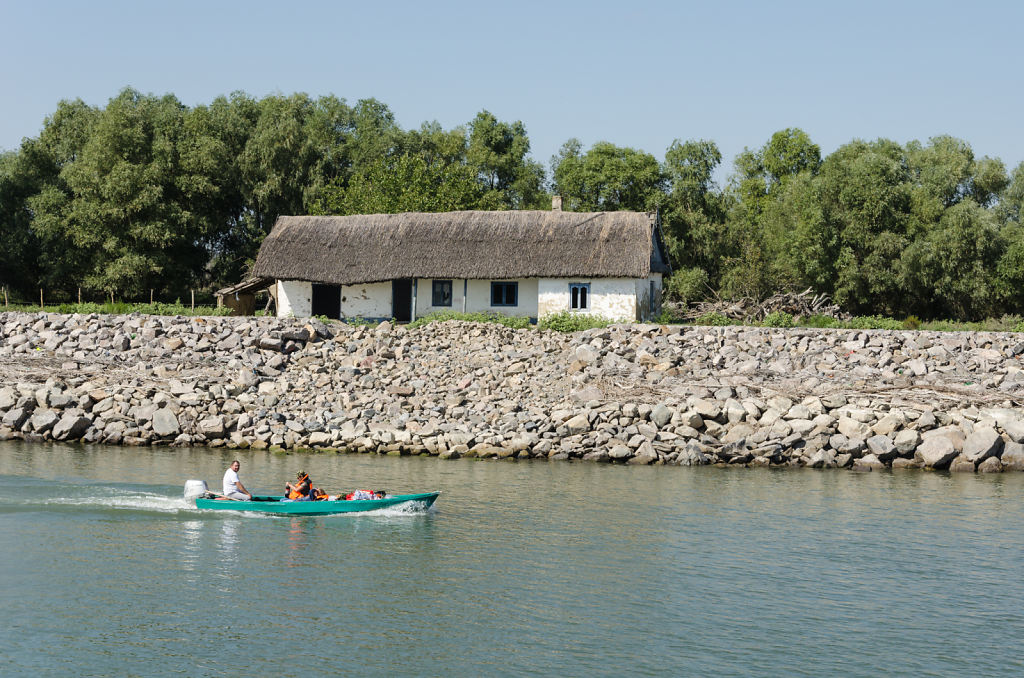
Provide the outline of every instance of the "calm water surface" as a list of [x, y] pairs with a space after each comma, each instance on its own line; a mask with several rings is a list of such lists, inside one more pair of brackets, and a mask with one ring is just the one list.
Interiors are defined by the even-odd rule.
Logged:
[[[999, 476], [666, 468], [322, 455], [277, 456], [262, 452], [42, 446], [0, 442], [0, 674], [200, 676], [335, 674], [385, 675], [878, 676], [1024, 676], [1024, 548], [1022, 542], [1024, 474]], [[180, 498], [185, 479], [202, 478], [215, 488], [228, 462], [239, 457], [243, 483], [253, 490], [272, 494], [301, 467], [328, 490], [383, 487], [393, 492], [444, 490], [431, 512], [309, 518], [287, 518], [195, 511]]]

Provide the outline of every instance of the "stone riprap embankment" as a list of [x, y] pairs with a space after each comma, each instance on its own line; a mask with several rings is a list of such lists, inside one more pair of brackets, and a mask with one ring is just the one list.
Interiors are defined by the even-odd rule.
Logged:
[[568, 335], [452, 321], [411, 330], [401, 326], [358, 327], [308, 320], [265, 318], [203, 318], [2, 313], [0, 317], [0, 439], [51, 440], [133, 445], [157, 444], [328, 450], [455, 457], [575, 459], [642, 464], [846, 467], [855, 469], [926, 468], [987, 472], [1024, 469], [1024, 335], [1009, 333], [955, 333], [626, 325]]

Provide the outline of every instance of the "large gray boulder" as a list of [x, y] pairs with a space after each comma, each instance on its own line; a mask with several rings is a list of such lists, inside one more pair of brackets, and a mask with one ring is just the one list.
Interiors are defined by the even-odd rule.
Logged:
[[199, 431], [209, 439], [216, 439], [223, 438], [227, 434], [223, 417], [217, 416], [206, 418], [199, 422]]
[[67, 410], [54, 427], [52, 431], [53, 438], [57, 440], [72, 440], [80, 438], [88, 429], [92, 422], [91, 418], [86, 415], [80, 410]]
[[1013, 442], [1018, 443], [1024, 443], [1024, 419], [1018, 419], [1020, 418], [1006, 421], [1003, 425], [1003, 429]]
[[671, 420], [674, 414], [674, 411], [664, 403], [659, 403], [650, 414], [650, 421], [660, 428], [664, 428]]
[[1024, 471], [1024, 444], [1015, 442], [1009, 442], [1004, 445], [1001, 457], [1001, 463], [1004, 470], [1013, 471]]
[[590, 429], [590, 423], [586, 414], [579, 414], [567, 420], [564, 424], [568, 430], [570, 436], [588, 432]]
[[943, 434], [926, 438], [917, 448], [915, 452], [915, 458], [921, 461], [926, 468], [939, 469], [946, 469], [951, 462], [959, 454], [951, 439]]
[[647, 465], [657, 461], [658, 456], [650, 442], [644, 442], [637, 450], [635, 455], [626, 462], [627, 464], [636, 465]]
[[1003, 449], [1004, 441], [995, 428], [987, 427], [974, 430], [965, 440], [962, 454], [968, 460], [975, 463], [980, 462], [991, 456], [998, 456]]
[[152, 424], [153, 430], [156, 435], [162, 438], [168, 438], [173, 436], [177, 436], [180, 432], [180, 425], [173, 411], [167, 408], [159, 408], [153, 413]]
[[25, 407], [16, 407], [9, 410], [3, 417], [0, 422], [4, 427], [17, 430], [21, 428], [32, 412]]
[[899, 456], [899, 452], [891, 439], [885, 435], [876, 435], [866, 439], [866, 444], [871, 454], [874, 454], [880, 461], [885, 462], [890, 461], [897, 456]]
[[633, 451], [628, 447], [622, 444], [618, 444], [611, 447], [608, 454], [609, 458], [616, 460], [622, 460], [627, 459], [633, 455]]
[[897, 432], [893, 440], [894, 445], [901, 456], [910, 456], [916, 449], [921, 441], [921, 437], [917, 430], [911, 429], [905, 429]]
[[50, 430], [60, 421], [60, 416], [55, 412], [51, 410], [41, 409], [37, 409], [33, 414], [31, 418], [31, 425], [34, 432], [41, 434]]
[[17, 392], [13, 389], [8, 387], [0, 389], [0, 409], [5, 411], [11, 409], [17, 404], [18, 396]]

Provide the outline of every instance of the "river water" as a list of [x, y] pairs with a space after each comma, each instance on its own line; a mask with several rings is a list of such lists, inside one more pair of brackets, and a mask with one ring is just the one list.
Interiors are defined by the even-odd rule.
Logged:
[[[1024, 474], [998, 476], [658, 467], [324, 455], [274, 455], [265, 452], [0, 444], [0, 674], [133, 676], [323, 675], [814, 676], [999, 676], [1024, 674], [1020, 645], [1024, 636]], [[443, 490], [436, 506], [427, 513], [389, 511], [377, 515], [292, 518], [195, 511], [181, 497], [185, 479], [202, 477], [215, 489], [226, 465], [237, 456], [243, 483], [256, 492], [273, 493], [301, 467], [326, 489]]]

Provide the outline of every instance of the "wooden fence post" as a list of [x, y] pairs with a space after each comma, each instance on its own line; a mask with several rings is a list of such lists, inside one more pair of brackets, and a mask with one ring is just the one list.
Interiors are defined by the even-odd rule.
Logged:
[[7, 288], [6, 286], [3, 287], [5, 308], [9, 307]]
[[149, 302], [151, 306], [153, 303], [154, 295], [154, 291], [151, 287], [150, 292], [150, 300]]
[[191, 309], [194, 313], [195, 305], [195, 291], [193, 288], [191, 291]]
[[42, 310], [44, 307], [44, 301], [43, 288], [40, 288], [40, 306]]
[[81, 305], [82, 303], [81, 291], [81, 287], [79, 285], [78, 290], [78, 304]]

